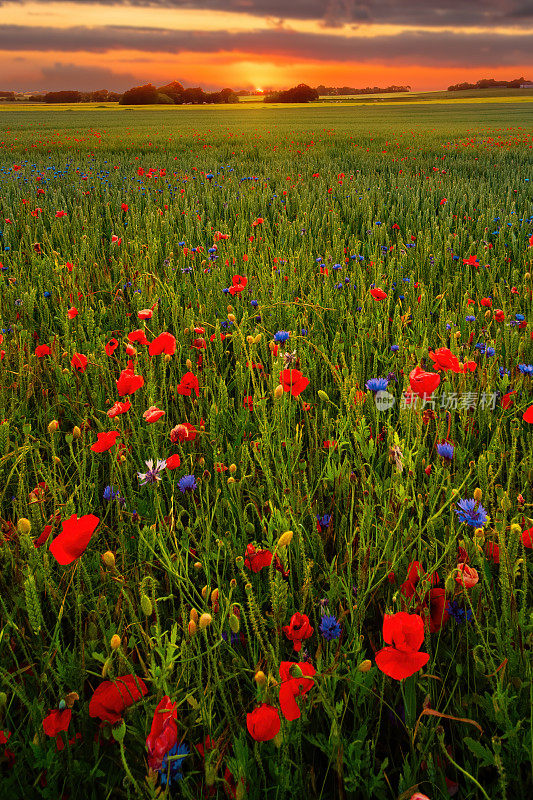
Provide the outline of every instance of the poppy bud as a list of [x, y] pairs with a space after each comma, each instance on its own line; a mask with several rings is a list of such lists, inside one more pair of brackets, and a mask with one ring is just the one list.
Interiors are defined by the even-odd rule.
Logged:
[[231, 474], [235, 474], [236, 470], [237, 472], [237, 468], [236, 464], [232, 463], [229, 467], [229, 470]]
[[326, 392], [325, 392], [322, 390], [318, 390], [318, 395], [321, 400], [325, 402], [329, 402], [329, 397]]
[[260, 670], [255, 673], [254, 678], [258, 686], [262, 687], [266, 685], [266, 676], [264, 672]]
[[280, 383], [275, 389], [274, 391], [274, 395], [275, 399], [280, 399], [283, 395], [283, 387]]
[[166, 364], [167, 363], [171, 361], [172, 356], [168, 353], [167, 352], [164, 356], [164, 360]]
[[236, 322], [236, 318], [234, 314], [228, 314], [228, 320], [234, 323]]
[[60, 465], [61, 463], [60, 458], [56, 456], [55, 456], [53, 460], [55, 464]]
[[246, 338], [247, 343], [250, 345], [252, 345], [254, 342], [254, 337], [250, 335], [249, 334]]
[[233, 614], [231, 614], [229, 618], [229, 624], [231, 631], [235, 634], [239, 633], [240, 627], [240, 622], [237, 616]]
[[289, 545], [293, 537], [293, 531], [290, 530], [283, 533], [280, 537], [278, 541], [278, 547], [285, 547]]
[[146, 616], [150, 616], [153, 610], [152, 603], [150, 599], [147, 595], [143, 594], [141, 597], [141, 608], [143, 612]]
[[229, 477], [227, 480], [227, 485], [230, 486], [236, 483], [235, 479], [233, 477]]
[[236, 566], [240, 569], [243, 567], [244, 563], [244, 559], [242, 556], [238, 556], [236, 559]]
[[505, 512], [509, 511], [512, 505], [507, 493], [504, 493], [504, 494], [500, 502], [500, 505], [503, 511]]
[[359, 672], [365, 673], [369, 671], [371, 669], [372, 663], [370, 660], [366, 659], [361, 662], [361, 664], [359, 664], [357, 668]]
[[202, 565], [201, 562], [195, 562], [193, 566], [198, 571], [202, 569]]
[[232, 578], [230, 581], [230, 588], [235, 589], [237, 585], [237, 583], [236, 579]]
[[189, 330], [188, 328], [184, 328], [186, 329], [183, 331], [186, 337], [187, 336], [189, 335]]
[[461, 334], [461, 332], [460, 331], [456, 331], [454, 334], [455, 339], [456, 339], [460, 338]]
[[48, 433], [51, 433], [56, 432], [59, 428], [59, 422], [56, 420], [52, 420], [48, 425]]
[[123, 742], [126, 732], [126, 726], [123, 720], [121, 720], [120, 723], [112, 728], [113, 738], [118, 742]]
[[201, 630], [205, 630], [211, 623], [212, 621], [212, 617], [209, 613], [204, 613], [200, 616], [198, 625]]
[[17, 525], [17, 529], [20, 534], [29, 534], [31, 530], [31, 525], [30, 521], [26, 518], [19, 518]]
[[232, 305], [228, 305], [227, 308], [227, 312], [229, 313], [233, 312], [233, 309]]
[[254, 344], [258, 344], [261, 340], [262, 336], [261, 332], [254, 337]]
[[201, 591], [203, 599], [205, 599], [207, 595], [208, 589], [207, 585], [203, 587]]
[[118, 634], [114, 634], [111, 638], [110, 643], [111, 649], [114, 651], [118, 649], [120, 647], [121, 643], [121, 638]]
[[474, 488], [473, 496], [476, 502], [480, 502], [482, 498], [482, 492], [480, 488], [479, 487], [475, 489]]
[[215, 603], [218, 602], [219, 596], [219, 590], [220, 589], [216, 588], [212, 591], [211, 596], [211, 603]]
[[197, 625], [195, 621], [194, 620], [190, 620], [188, 624], [188, 632], [190, 636], [192, 636], [196, 634], [197, 630]]
[[112, 551], [107, 551], [102, 555], [102, 559], [105, 565], [110, 568], [114, 568], [115, 566], [115, 556]]
[[199, 466], [202, 468], [205, 466], [205, 460], [202, 456], [198, 461]]
[[74, 425], [73, 429], [72, 427], [72, 435], [73, 435], [75, 439], [79, 439], [81, 435], [81, 432], [80, 427], [79, 429], [77, 425]]
[[489, 319], [491, 316], [491, 312], [488, 308], [487, 311], [485, 313], [485, 319]]
[[186, 364], [186, 366], [188, 370], [192, 370], [192, 361], [189, 359], [187, 359]]

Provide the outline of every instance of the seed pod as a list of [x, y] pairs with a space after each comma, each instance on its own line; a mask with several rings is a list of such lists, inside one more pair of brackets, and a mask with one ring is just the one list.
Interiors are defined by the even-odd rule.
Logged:
[[231, 614], [229, 618], [229, 624], [231, 631], [235, 634], [239, 633], [240, 627], [240, 622], [237, 616], [233, 614]]
[[236, 318], [234, 314], [230, 313], [229, 315], [228, 313], [228, 320], [234, 323], [236, 322]]
[[56, 432], [59, 428], [59, 422], [56, 420], [52, 420], [48, 425], [48, 433], [51, 433]]
[[367, 659], [363, 661], [357, 667], [358, 671], [365, 673], [369, 671], [371, 669], [372, 663], [370, 660]]
[[141, 607], [143, 612], [146, 616], [150, 616], [153, 611], [152, 603], [150, 599], [147, 595], [143, 594], [141, 597]]
[[329, 402], [329, 397], [327, 393], [322, 390], [318, 390], [318, 395], [321, 400], [325, 402]]
[[192, 370], [192, 361], [189, 359], [187, 359], [186, 364], [186, 366], [188, 370]]

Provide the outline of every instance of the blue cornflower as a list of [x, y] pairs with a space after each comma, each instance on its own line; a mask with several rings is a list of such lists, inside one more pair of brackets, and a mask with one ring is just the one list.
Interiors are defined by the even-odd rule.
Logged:
[[526, 375], [531, 376], [533, 375], [533, 365], [529, 364], [518, 364], [518, 368], [522, 374]]
[[255, 308], [258, 306], [258, 301], [254, 299], [250, 301], [251, 306]]
[[322, 516], [323, 517], [317, 516], [317, 518], [318, 526], [320, 530], [321, 531], [328, 528], [331, 522], [332, 518], [330, 514], [326, 514]]
[[156, 465], [154, 468], [153, 460], [144, 461], [148, 469], [147, 473], [136, 473], [139, 479], [140, 485], [144, 485], [148, 483], [155, 483], [162, 480], [162, 479], [159, 473], [166, 468], [166, 460], [158, 460]]
[[472, 527], [476, 528], [481, 527], [486, 524], [488, 516], [485, 509], [473, 499], [461, 499], [457, 505], [456, 512], [461, 522], [465, 522]]
[[114, 490], [114, 488], [110, 485], [105, 487], [103, 494], [103, 500], [109, 501], [120, 497], [119, 492]]
[[444, 459], [451, 462], [454, 456], [454, 445], [448, 442], [443, 442], [437, 444], [436, 448], [439, 455]]
[[398, 352], [400, 348], [399, 347], [398, 345], [394, 344], [392, 346], [391, 344], [390, 350], [393, 352]]
[[307, 336], [308, 334], [308, 329], [306, 328], [302, 328], [301, 331], [301, 335], [303, 336]]
[[286, 331], [281, 330], [276, 332], [274, 336], [274, 341], [281, 344], [286, 342], [289, 338], [290, 337], [290, 333]]
[[474, 322], [476, 318], [474, 317], [476, 316], [469, 315], [465, 318], [467, 322]]
[[340, 270], [342, 267], [342, 265], [337, 263], [338, 264], [334, 264], [332, 267], [333, 270]]
[[331, 641], [339, 638], [341, 634], [341, 627], [335, 616], [331, 615], [324, 615], [319, 626], [319, 631], [326, 641]]
[[194, 491], [197, 487], [197, 483], [194, 475], [184, 475], [178, 482], [178, 486], [181, 492], [185, 494], [188, 491]]
[[523, 314], [517, 313], [515, 316], [516, 320], [520, 322], [525, 320], [525, 316]]
[[43, 296], [46, 298], [47, 298], [51, 297], [51, 293], [49, 291], [45, 291]]
[[485, 356], [488, 357], [493, 357], [495, 354], [495, 348], [491, 347], [487, 347], [485, 352]]
[[366, 382], [366, 388], [370, 391], [376, 392], [381, 391], [385, 391], [390, 381], [386, 378], [373, 378]]
[[187, 745], [176, 743], [165, 755], [162, 760], [160, 772], [161, 784], [166, 785], [168, 780], [170, 786], [173, 782], [177, 782], [183, 779], [182, 764], [183, 758], [189, 754], [189, 749]]
[[457, 624], [462, 624], [466, 622], [470, 622], [473, 616], [472, 611], [469, 609], [466, 610], [461, 607], [458, 601], [452, 600], [447, 603], [446, 609], [448, 612], [449, 616], [453, 618]]

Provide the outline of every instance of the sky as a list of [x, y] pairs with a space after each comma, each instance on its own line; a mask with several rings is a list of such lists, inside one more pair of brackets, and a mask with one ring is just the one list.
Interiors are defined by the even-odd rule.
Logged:
[[228, 87], [236, 89], [286, 88], [298, 84], [363, 87], [367, 86], [410, 85], [413, 90], [445, 89], [449, 84], [489, 77], [508, 79], [523, 77], [533, 81], [533, 0], [203, 0], [26, 0], [0, 0], [0, 90], [33, 91], [71, 89], [87, 90], [106, 89], [120, 91], [149, 82], [159, 86], [176, 79], [186, 86], [202, 86], [206, 91]]

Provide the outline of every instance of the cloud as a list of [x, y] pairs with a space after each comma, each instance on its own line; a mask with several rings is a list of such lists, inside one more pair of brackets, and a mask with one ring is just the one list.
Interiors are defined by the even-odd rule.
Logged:
[[55, 62], [52, 66], [44, 66], [40, 68], [40, 76], [38, 80], [49, 90], [71, 90], [89, 91], [105, 88], [120, 91], [129, 88], [137, 82], [137, 78], [129, 73], [116, 73], [107, 67], [87, 66], [80, 66], [70, 63]]
[[229, 33], [214, 31], [190, 31], [182, 32], [163, 29], [114, 26], [91, 28], [79, 26], [66, 29], [5, 25], [0, 28], [0, 51], [22, 51], [111, 53], [118, 50], [131, 50], [143, 53], [166, 54], [190, 53], [203, 54], [225, 53], [246, 54], [254, 57], [289, 58], [295, 61], [377, 63], [391, 65], [415, 65], [437, 67], [500, 67], [533, 64], [533, 34], [515, 34], [411, 31], [395, 34], [370, 37], [355, 34], [349, 37], [330, 34], [299, 33], [291, 30], [260, 30], [249, 33]]
[[[352, 0], [262, 0], [73, 0], [81, 5], [98, 3], [102, 5], [159, 8], [172, 8], [178, 10], [209, 10], [240, 13], [261, 17], [271, 17], [283, 19], [322, 20], [326, 26], [335, 27], [344, 24], [370, 23], [422, 27], [464, 27], [481, 26], [485, 27], [520, 26], [533, 20], [533, 0], [433, 0]], [[72, 0], [54, 0], [54, 2], [72, 2]], [[51, 0], [30, 0], [45, 3]]]

